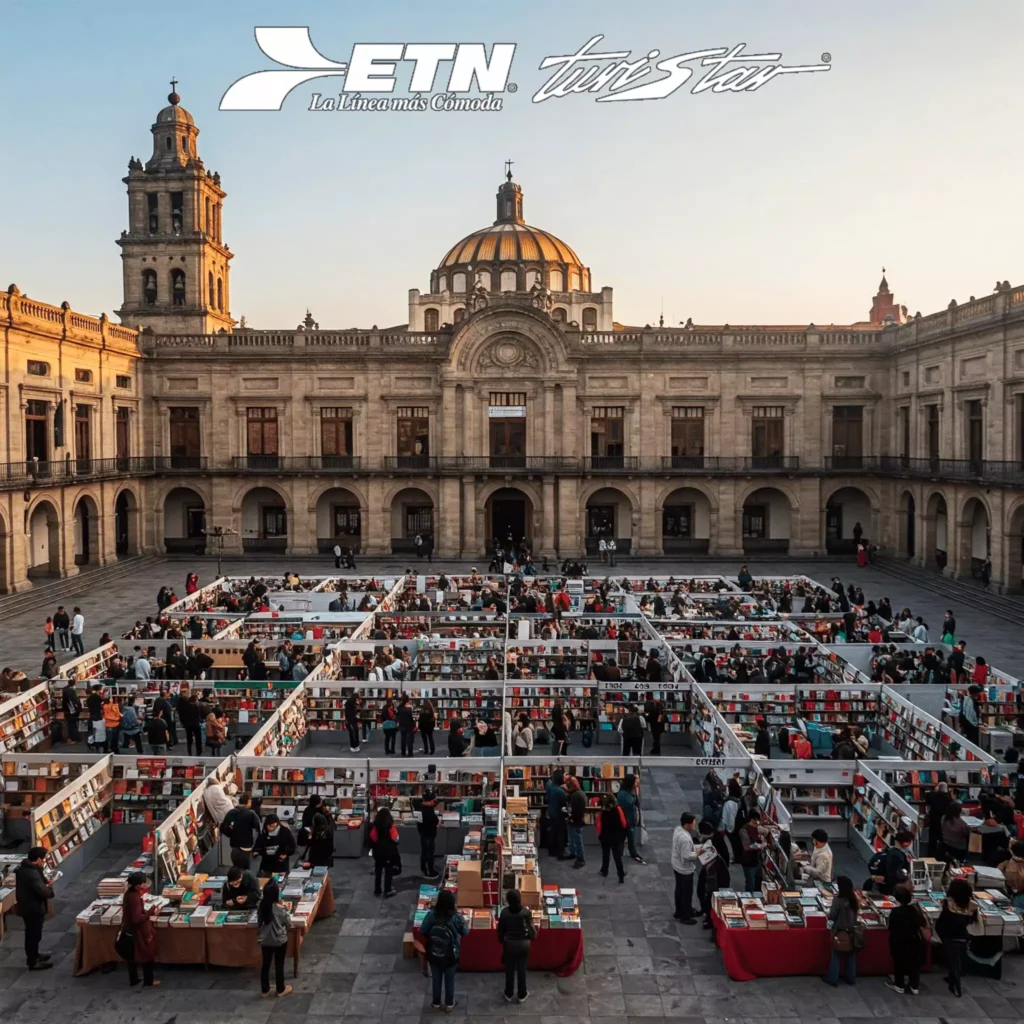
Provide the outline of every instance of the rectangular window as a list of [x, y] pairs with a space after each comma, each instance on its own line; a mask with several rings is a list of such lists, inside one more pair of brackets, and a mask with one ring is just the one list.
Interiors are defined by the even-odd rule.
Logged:
[[321, 454], [324, 468], [349, 468], [352, 464], [353, 427], [353, 409], [348, 407], [321, 407]]
[[975, 469], [980, 472], [981, 464], [983, 457], [983, 435], [984, 429], [983, 408], [981, 400], [974, 400], [966, 402], [967, 426], [967, 450], [968, 458]]
[[275, 538], [283, 538], [287, 536], [286, 508], [278, 505], [260, 505], [260, 539]]
[[752, 417], [752, 452], [755, 468], [770, 468], [775, 465], [781, 467], [784, 454], [784, 407], [754, 407]]
[[205, 507], [192, 505], [185, 508], [185, 520], [186, 538], [204, 538], [206, 533], [205, 516]]
[[183, 193], [179, 191], [170, 193], [171, 203], [172, 230], [175, 235], [181, 235], [183, 228]]
[[157, 193], [146, 193], [147, 203], [148, 232], [151, 234], [157, 233], [159, 229], [159, 198]]
[[170, 431], [169, 444], [171, 469], [198, 469], [201, 465], [200, 411], [198, 407], [170, 407], [169, 412], [169, 423]]
[[432, 520], [433, 510], [431, 506], [407, 506], [405, 520], [405, 537], [411, 539], [419, 535], [425, 537], [432, 536], [433, 532]]
[[77, 470], [79, 474], [88, 473], [90, 469], [91, 451], [91, 406], [84, 404], [79, 404], [74, 407], [75, 451]]
[[591, 458], [595, 469], [623, 468], [625, 452], [624, 435], [625, 411], [624, 407], [595, 407], [592, 412], [591, 425]]
[[126, 407], [117, 407], [115, 415], [115, 451], [120, 470], [128, 468], [131, 452], [130, 419], [130, 410]]
[[397, 446], [398, 466], [406, 468], [426, 468], [429, 461], [429, 407], [397, 407]]
[[35, 360], [29, 360], [27, 363], [27, 374], [44, 377], [49, 376], [50, 372], [49, 364], [43, 361]]
[[833, 411], [832, 436], [832, 455], [834, 468], [860, 468], [863, 464], [863, 406], [834, 406]]
[[908, 407], [900, 407], [898, 411], [897, 432], [898, 430], [898, 453], [902, 462], [906, 462], [910, 455], [910, 411]]
[[40, 471], [48, 472], [49, 448], [48, 409], [47, 402], [40, 400], [29, 400], [26, 405], [25, 422], [25, 446], [26, 460]]
[[693, 538], [693, 505], [674, 505], [664, 507], [663, 514], [663, 534], [664, 538], [685, 539]]
[[249, 407], [246, 411], [247, 439], [247, 449], [248, 463], [251, 468], [277, 468], [279, 453], [278, 410], [274, 407]]
[[742, 522], [742, 534], [744, 538], [765, 539], [768, 535], [768, 507], [763, 505], [747, 505], [743, 507]]
[[93, 379], [93, 374], [91, 370], [83, 368], [75, 368], [75, 381], [78, 383], [92, 383]]
[[496, 468], [520, 468], [526, 466], [526, 393], [491, 392], [489, 396], [489, 419], [490, 465]]
[[671, 431], [671, 455], [673, 468], [702, 468], [704, 461], [705, 437], [705, 411], [703, 407], [676, 406], [672, 408]]
[[130, 375], [117, 375], [115, 379], [115, 384], [118, 389], [131, 389], [132, 385], [132, 379]]
[[345, 540], [349, 546], [357, 545], [360, 538], [361, 525], [359, 508], [354, 506], [332, 506], [333, 528], [333, 537]]
[[934, 462], [940, 458], [940, 430], [939, 407], [936, 403], [926, 407], [926, 429], [927, 457]]

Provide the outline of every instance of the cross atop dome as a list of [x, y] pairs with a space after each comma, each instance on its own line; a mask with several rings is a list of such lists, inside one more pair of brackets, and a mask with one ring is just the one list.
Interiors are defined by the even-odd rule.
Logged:
[[506, 174], [506, 181], [500, 185], [497, 195], [497, 213], [495, 223], [524, 223], [523, 212], [523, 195], [520, 186], [513, 181], [512, 170], [513, 161], [508, 158], [505, 162]]
[[505, 161], [506, 175], [506, 179], [508, 182], [512, 182], [513, 178], [512, 172], [511, 167], [512, 169], [513, 162], [510, 158]]
[[167, 98], [169, 103], [173, 106], [180, 104], [180, 96], [177, 94], [176, 87], [179, 81], [173, 77], [170, 81], [171, 91]]

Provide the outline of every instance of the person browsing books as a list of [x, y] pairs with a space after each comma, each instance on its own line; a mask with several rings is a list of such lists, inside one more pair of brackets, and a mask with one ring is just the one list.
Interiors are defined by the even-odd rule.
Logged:
[[290, 858], [296, 851], [296, 843], [295, 836], [287, 826], [282, 823], [276, 813], [271, 812], [266, 815], [261, 832], [254, 845], [252, 853], [261, 857], [259, 877], [269, 877], [276, 873], [288, 873]]

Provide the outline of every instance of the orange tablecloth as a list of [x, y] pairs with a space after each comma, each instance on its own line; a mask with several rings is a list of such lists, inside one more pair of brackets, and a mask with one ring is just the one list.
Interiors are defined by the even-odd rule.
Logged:
[[[250, 925], [209, 928], [183, 928], [157, 927], [157, 963], [227, 966], [261, 966], [261, 954], [256, 928]], [[84, 975], [106, 963], [118, 962], [120, 958], [114, 949], [114, 942], [120, 929], [119, 925], [79, 924], [74, 965], [74, 976]], [[318, 896], [314, 920], [331, 916], [335, 910], [335, 901], [329, 875]], [[294, 960], [294, 975], [297, 976], [302, 944], [307, 929], [293, 928], [289, 933], [288, 953]]]

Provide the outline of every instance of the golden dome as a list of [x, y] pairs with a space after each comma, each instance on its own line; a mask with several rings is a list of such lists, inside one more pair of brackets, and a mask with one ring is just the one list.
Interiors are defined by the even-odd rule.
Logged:
[[493, 224], [471, 233], [449, 249], [434, 271], [432, 284], [437, 284], [439, 274], [446, 279], [453, 270], [477, 270], [489, 264], [498, 269], [507, 264], [535, 264], [538, 271], [549, 268], [554, 272], [561, 271], [565, 281], [574, 283], [563, 287], [590, 290], [590, 272], [570, 246], [549, 232], [526, 224], [523, 218], [523, 197], [521, 187], [512, 181], [510, 171], [497, 192], [497, 218]]
[[454, 245], [441, 261], [437, 269], [443, 269], [459, 264], [516, 261], [563, 263], [582, 267], [582, 262], [572, 248], [549, 232], [518, 222], [504, 222], [494, 224], [474, 232]]

